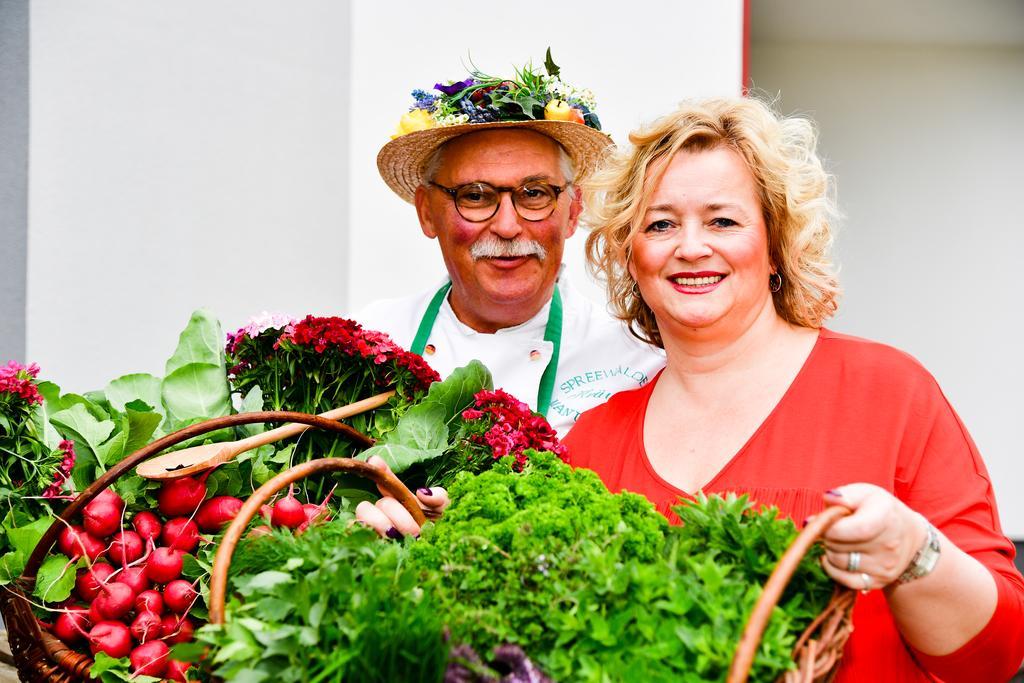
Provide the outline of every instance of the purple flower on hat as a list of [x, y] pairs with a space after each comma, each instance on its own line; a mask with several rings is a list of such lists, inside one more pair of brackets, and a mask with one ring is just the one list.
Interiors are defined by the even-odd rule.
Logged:
[[443, 85], [439, 83], [434, 85], [434, 89], [438, 90], [446, 95], [451, 96], [456, 94], [476, 83], [474, 79], [470, 78], [465, 80], [453, 83], [449, 85]]

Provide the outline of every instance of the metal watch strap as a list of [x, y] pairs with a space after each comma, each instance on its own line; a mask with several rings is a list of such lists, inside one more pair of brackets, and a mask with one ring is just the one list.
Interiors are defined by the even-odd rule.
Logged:
[[927, 575], [933, 571], [939, 559], [941, 551], [941, 544], [937, 531], [932, 524], [928, 523], [926, 542], [917, 552], [907, 567], [898, 579], [899, 584], [904, 584]]

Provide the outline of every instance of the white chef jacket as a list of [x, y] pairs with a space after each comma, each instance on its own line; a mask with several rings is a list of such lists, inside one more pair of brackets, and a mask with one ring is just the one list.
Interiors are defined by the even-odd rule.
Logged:
[[[665, 364], [664, 351], [633, 338], [624, 325], [576, 291], [562, 276], [558, 283], [563, 305], [562, 338], [556, 377], [547, 418], [560, 436], [564, 436], [582, 412], [606, 401], [615, 392], [644, 386]], [[446, 298], [440, 309], [423, 355], [427, 361], [443, 378], [476, 358], [491, 371], [495, 388], [503, 389], [536, 410], [540, 380], [553, 352], [553, 344], [544, 338], [550, 305], [550, 301], [531, 319], [519, 325], [481, 334], [459, 321]], [[412, 296], [373, 302], [354, 318], [366, 328], [386, 332], [399, 345], [410, 348], [421, 320], [432, 298], [443, 283]]]

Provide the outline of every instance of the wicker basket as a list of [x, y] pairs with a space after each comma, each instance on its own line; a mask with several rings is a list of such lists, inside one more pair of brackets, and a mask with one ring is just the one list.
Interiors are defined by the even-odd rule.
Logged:
[[[312, 415], [289, 412], [261, 412], [222, 417], [199, 423], [164, 437], [130, 455], [82, 492], [64, 511], [39, 542], [13, 590], [0, 591], [0, 609], [8, 629], [11, 648], [22, 680], [62, 683], [87, 680], [93, 659], [69, 648], [40, 627], [25, 596], [31, 594], [39, 567], [59, 536], [65, 521], [73, 518], [97, 494], [141, 462], [178, 443], [212, 431], [238, 425], [267, 422], [297, 422], [340, 433], [366, 444], [369, 440], [346, 425]], [[392, 474], [379, 471], [360, 461], [344, 458], [327, 458], [297, 465], [275, 476], [251, 495], [226, 531], [215, 558], [210, 587], [209, 616], [211, 623], [223, 623], [227, 578], [232, 554], [249, 521], [258, 513], [260, 506], [289, 484], [318, 472], [345, 470], [370, 478], [402, 503], [420, 525], [425, 521], [414, 495]], [[832, 681], [844, 646], [852, 630], [851, 615], [856, 592], [838, 586], [829, 604], [800, 637], [792, 654], [799, 667], [781, 678], [779, 683], [820, 683]], [[751, 613], [734, 656], [727, 683], [745, 683], [760, 640], [772, 612], [804, 554], [833, 523], [850, 511], [839, 506], [829, 508], [809, 522], [783, 555]]]
[[[69, 504], [40, 540], [27, 562], [21, 577], [5, 590], [0, 590], [0, 610], [7, 628], [10, 646], [21, 680], [60, 683], [90, 680], [88, 674], [93, 662], [92, 658], [72, 650], [47, 631], [41, 628], [26, 597], [31, 595], [35, 584], [36, 574], [67, 522], [74, 518], [90, 500], [138, 464], [181, 442], [224, 428], [254, 423], [295, 422], [338, 433], [364, 445], [372, 445], [372, 440], [343, 423], [303, 413], [280, 411], [267, 411], [219, 417], [195, 424], [161, 438], [125, 458], [87, 488]], [[403, 486], [406, 496], [413, 497]], [[402, 491], [396, 491], [396, 497], [402, 495]]]

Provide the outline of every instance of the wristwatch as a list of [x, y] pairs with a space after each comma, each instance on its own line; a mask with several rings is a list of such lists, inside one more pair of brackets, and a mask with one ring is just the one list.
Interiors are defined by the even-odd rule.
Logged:
[[917, 552], [905, 570], [898, 578], [899, 584], [904, 584], [927, 575], [933, 571], [939, 559], [941, 551], [941, 544], [937, 531], [932, 524], [928, 523], [926, 542]]

